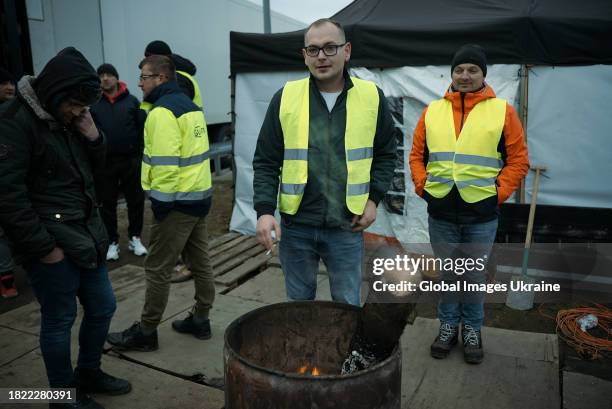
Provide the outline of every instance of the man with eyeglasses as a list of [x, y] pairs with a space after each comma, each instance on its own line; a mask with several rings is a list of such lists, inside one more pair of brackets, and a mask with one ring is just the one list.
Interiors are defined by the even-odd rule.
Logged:
[[149, 252], [144, 263], [147, 282], [145, 300], [140, 321], [123, 331], [109, 334], [107, 342], [121, 350], [153, 351], [158, 349], [158, 339], [157, 328], [160, 323], [168, 301], [172, 271], [181, 253], [193, 272], [195, 289], [195, 305], [186, 318], [172, 322], [173, 330], [182, 333], [188, 333], [202, 340], [211, 338], [211, 328], [208, 316], [215, 297], [215, 290], [208, 249], [206, 218], [211, 206], [212, 194], [208, 138], [204, 115], [201, 109], [182, 93], [177, 83], [174, 64], [167, 56], [151, 55], [141, 62], [140, 88], [143, 92], [143, 100], [153, 105], [147, 117], [144, 130], [144, 149], [141, 178], [142, 188], [148, 192], [154, 217], [151, 229]]
[[[363, 231], [376, 219], [376, 207], [390, 185], [395, 167], [396, 153], [393, 122], [383, 93], [374, 83], [351, 77], [346, 68], [351, 55], [351, 44], [346, 41], [344, 30], [338, 22], [328, 19], [320, 19], [311, 24], [305, 32], [303, 56], [311, 77], [286, 83], [273, 97], [260, 132], [253, 161], [254, 175], [254, 207], [257, 213], [257, 239], [270, 250], [278, 241], [288, 300], [312, 300], [316, 296], [318, 263], [321, 258], [328, 269], [332, 299], [359, 306], [363, 255]], [[282, 225], [276, 221], [277, 197]]]
[[[100, 369], [102, 350], [116, 305], [105, 262], [108, 241], [104, 225], [99, 215], [92, 171], [104, 165], [105, 137], [98, 131], [88, 109], [101, 97], [100, 81], [94, 69], [78, 50], [68, 47], [50, 60], [37, 77], [25, 76], [18, 82], [16, 99], [0, 116], [0, 223], [14, 246], [14, 250], [25, 259], [24, 265], [41, 309], [40, 346], [50, 386], [54, 388], [77, 388], [76, 403], [50, 403], [51, 408], [103, 408], [86, 393], [124, 394], [131, 390], [130, 382], [106, 374]], [[77, 315], [77, 296], [84, 312], [80, 329], [77, 367], [73, 372], [71, 360], [71, 330]]]

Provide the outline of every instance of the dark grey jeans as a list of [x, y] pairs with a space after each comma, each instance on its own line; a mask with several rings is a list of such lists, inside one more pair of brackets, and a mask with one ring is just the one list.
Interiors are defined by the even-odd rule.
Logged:
[[9, 243], [2, 229], [0, 227], [0, 275], [3, 275], [4, 273], [8, 273], [13, 271], [15, 267], [14, 262], [12, 257]]

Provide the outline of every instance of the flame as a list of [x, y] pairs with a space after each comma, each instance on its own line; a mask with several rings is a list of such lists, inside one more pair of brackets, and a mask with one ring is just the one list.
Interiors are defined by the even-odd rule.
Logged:
[[300, 374], [306, 374], [316, 376], [320, 376], [321, 374], [319, 369], [315, 366], [314, 365], [311, 369], [308, 365], [304, 365], [297, 369], [297, 373]]

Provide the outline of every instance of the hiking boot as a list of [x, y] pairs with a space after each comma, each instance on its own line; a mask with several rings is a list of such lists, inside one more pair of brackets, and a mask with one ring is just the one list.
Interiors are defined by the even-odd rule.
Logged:
[[484, 355], [482, 346], [481, 331], [474, 329], [471, 325], [465, 324], [462, 328], [462, 336], [464, 352], [464, 358], [465, 362], [472, 364], [479, 364], [483, 361]]
[[135, 322], [132, 326], [122, 332], [110, 333], [108, 334], [107, 339], [108, 343], [120, 350], [133, 350], [146, 352], [150, 351], [154, 351], [158, 349], [158, 340], [157, 329], [151, 335], [146, 335], [143, 333], [139, 322]]
[[204, 340], [206, 339], [210, 339], [212, 335], [211, 332], [210, 322], [208, 319], [200, 323], [196, 323], [194, 316], [190, 311], [188, 317], [183, 320], [177, 320], [172, 322], [172, 326], [175, 331], [182, 333], [189, 333], [193, 334], [196, 338]]
[[186, 265], [182, 264], [178, 264], [180, 265], [175, 266], [170, 282], [173, 283], [178, 283], [187, 281], [193, 278], [193, 273], [188, 269]]
[[100, 369], [88, 369], [76, 368], [74, 372], [74, 378], [77, 388], [86, 393], [98, 393], [110, 395], [121, 395], [129, 393], [131, 390], [131, 384], [126, 380], [114, 377], [104, 372]]
[[0, 293], [3, 298], [13, 298], [18, 296], [18, 292], [16, 287], [14, 283], [14, 278], [13, 274], [5, 274], [0, 279]]
[[106, 259], [108, 261], [115, 261], [119, 259], [119, 253], [120, 251], [118, 243], [114, 242], [109, 245], [107, 252]]
[[135, 236], [134, 236], [129, 240], [128, 245], [128, 249], [133, 252], [136, 256], [141, 256], [145, 255], [149, 252], [148, 251], [144, 245], [142, 243], [139, 237]]
[[76, 398], [75, 402], [65, 402], [49, 403], [49, 408], [52, 409], [104, 409], [104, 407], [97, 402], [88, 395], [78, 389], [76, 393]]
[[430, 354], [433, 358], [440, 359], [446, 358], [450, 352], [453, 347], [457, 344], [458, 338], [458, 326], [453, 326], [448, 323], [441, 323], [438, 336], [435, 339], [430, 348]]

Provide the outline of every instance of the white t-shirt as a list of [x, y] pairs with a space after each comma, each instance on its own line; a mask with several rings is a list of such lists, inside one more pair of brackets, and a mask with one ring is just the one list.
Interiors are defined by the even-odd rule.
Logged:
[[339, 92], [320, 92], [323, 97], [325, 101], [328, 108], [328, 111], [331, 112], [335, 104], [338, 97], [341, 93], [341, 91], [337, 91]]

